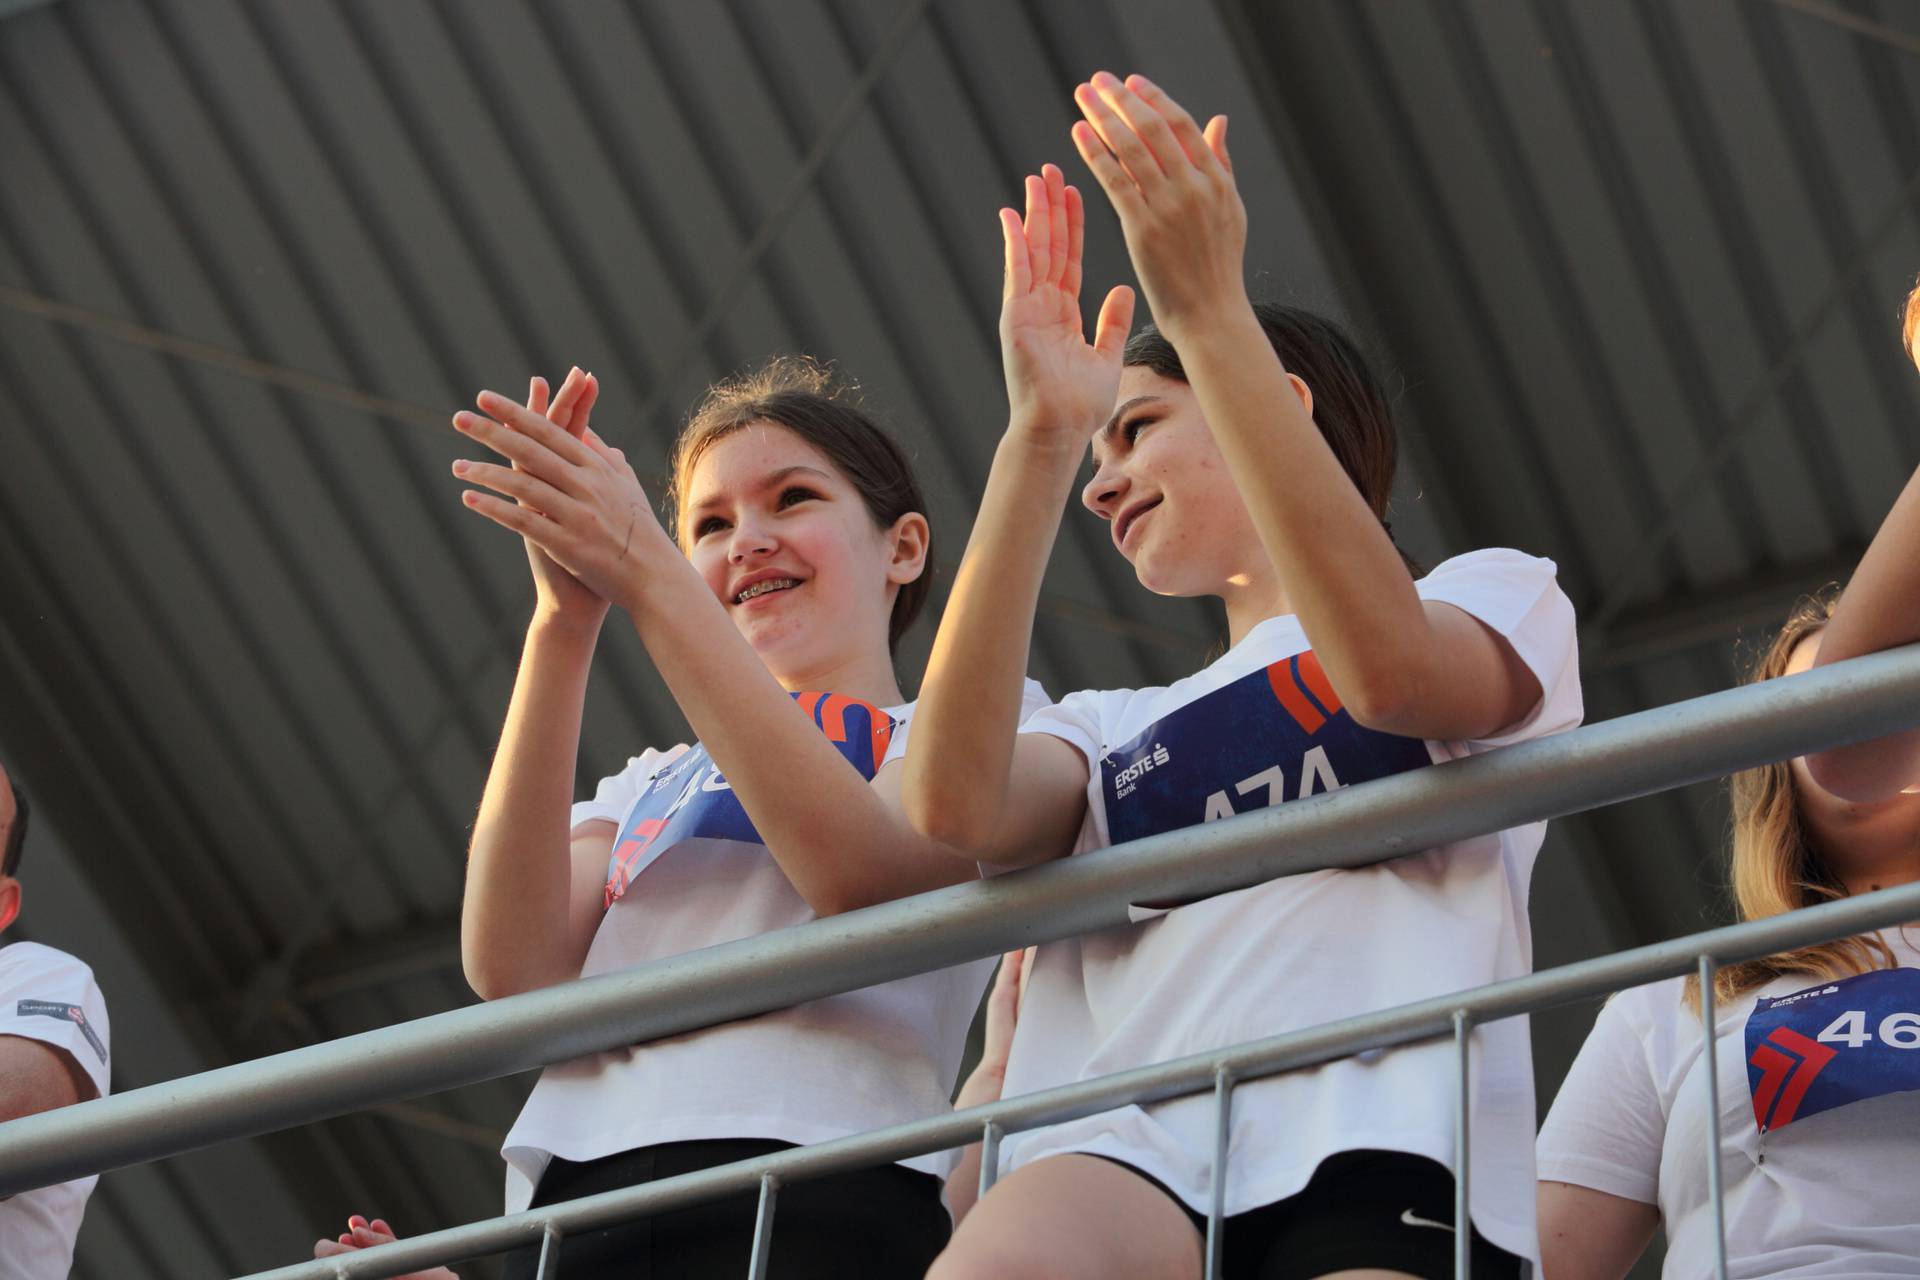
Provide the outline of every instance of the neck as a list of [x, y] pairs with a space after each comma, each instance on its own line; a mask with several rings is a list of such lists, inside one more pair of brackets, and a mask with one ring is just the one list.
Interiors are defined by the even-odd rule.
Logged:
[[787, 692], [829, 692], [858, 699], [878, 707], [897, 706], [906, 700], [901, 692], [891, 658], [883, 645], [877, 653], [843, 654], [821, 664], [785, 670], [775, 669], [772, 673]]
[[1229, 632], [1229, 645], [1237, 645], [1256, 626], [1265, 620], [1292, 612], [1291, 602], [1270, 566], [1263, 566], [1258, 570], [1231, 576], [1218, 593], [1225, 606]]

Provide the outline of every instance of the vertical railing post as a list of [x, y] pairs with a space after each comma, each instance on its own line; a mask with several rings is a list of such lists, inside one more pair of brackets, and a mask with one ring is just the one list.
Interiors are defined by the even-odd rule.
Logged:
[[1716, 967], [1713, 958], [1704, 953], [1699, 957], [1697, 974], [1699, 985], [1703, 1040], [1702, 1065], [1706, 1081], [1708, 1179], [1714, 1234], [1716, 1280], [1727, 1280], [1724, 1198], [1721, 1161], [1721, 1137], [1718, 1098], [1715, 983]]
[[537, 1280], [555, 1280], [559, 1273], [558, 1249], [562, 1236], [560, 1230], [550, 1222], [544, 1228], [535, 1276]]
[[1206, 1238], [1205, 1280], [1218, 1280], [1222, 1273], [1224, 1238], [1224, 1215], [1231, 1130], [1232, 1075], [1226, 1067], [1220, 1067], [1215, 1074], [1215, 1136], [1210, 1185], [1210, 1202]]
[[778, 1184], [776, 1176], [770, 1173], [762, 1175], [749, 1265], [748, 1280], [764, 1280], [770, 1252], [772, 1227]]
[[1457, 1059], [1457, 1089], [1455, 1101], [1455, 1215], [1454, 1267], [1456, 1280], [1469, 1280], [1471, 1272], [1470, 1161], [1470, 1124], [1471, 1102], [1470, 1052], [1472, 1026], [1467, 1011], [1460, 1009], [1454, 1011], [1452, 1018]]
[[1001, 1127], [990, 1120], [983, 1128], [980, 1168], [978, 1183], [977, 1198], [983, 1199], [996, 1181], [1002, 1132]]

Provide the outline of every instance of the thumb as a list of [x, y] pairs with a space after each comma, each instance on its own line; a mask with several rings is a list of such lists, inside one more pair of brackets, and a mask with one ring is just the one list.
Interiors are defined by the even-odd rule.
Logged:
[[1228, 120], [1225, 115], [1217, 115], [1209, 121], [1204, 131], [1204, 138], [1219, 161], [1231, 176], [1233, 167], [1228, 150], [1227, 143]]
[[1103, 355], [1115, 360], [1120, 358], [1130, 332], [1135, 304], [1135, 296], [1132, 287], [1121, 285], [1113, 288], [1104, 300], [1096, 323], [1094, 347]]

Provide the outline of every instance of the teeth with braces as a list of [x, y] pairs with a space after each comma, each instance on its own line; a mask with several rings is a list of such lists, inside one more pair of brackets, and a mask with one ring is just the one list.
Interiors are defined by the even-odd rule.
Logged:
[[735, 598], [736, 604], [744, 603], [748, 600], [774, 590], [790, 588], [800, 585], [797, 579], [785, 578], [776, 578], [757, 583], [741, 591]]

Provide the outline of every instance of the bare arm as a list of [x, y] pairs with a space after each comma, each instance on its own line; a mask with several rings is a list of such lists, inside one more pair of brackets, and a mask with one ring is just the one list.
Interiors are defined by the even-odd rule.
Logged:
[[1537, 681], [1502, 638], [1452, 606], [1422, 603], [1393, 543], [1312, 422], [1311, 390], [1282, 366], [1247, 300], [1242, 276], [1246, 220], [1227, 159], [1225, 117], [1215, 117], [1203, 134], [1188, 114], [1142, 76], [1122, 82], [1103, 73], [1075, 95], [1088, 120], [1074, 126], [1075, 143], [1115, 204], [1138, 275], [1163, 333], [1179, 352], [1191, 386], [1295, 612], [1336, 691], [1357, 722], [1410, 737], [1449, 740], [1486, 738], [1524, 718], [1542, 695]]
[[1660, 1218], [1657, 1206], [1567, 1183], [1542, 1180], [1538, 1185], [1538, 1211], [1544, 1280], [1622, 1280], [1647, 1248]]
[[[1908, 482], [1850, 580], [1823, 635], [1814, 663], [1816, 667], [1920, 640], [1920, 472]], [[1806, 761], [1815, 781], [1827, 791], [1858, 804], [1879, 801], [1920, 782], [1920, 728], [1903, 733], [1810, 756]]]
[[[1027, 971], [1033, 952], [1031, 948], [1004, 954], [988, 997], [981, 1059], [956, 1096], [954, 1106], [957, 1111], [987, 1104], [1001, 1099], [1008, 1058]], [[946, 1183], [946, 1198], [957, 1226], [977, 1201], [983, 1151], [979, 1141], [968, 1145]]]
[[98, 1094], [92, 1080], [66, 1050], [38, 1040], [12, 1035], [0, 1035], [0, 1122], [72, 1105], [92, 1098]]
[[1078, 194], [1050, 164], [1026, 183], [1027, 217], [1001, 210], [1006, 256], [1001, 337], [1011, 408], [1009, 427], [998, 446], [978, 515], [930, 656], [904, 782], [905, 809], [918, 828], [987, 862], [1022, 865], [1067, 853], [1084, 813], [1088, 764], [1075, 748], [1047, 735], [1017, 735], [1019, 703], [1040, 586], [1079, 461], [1094, 430], [1111, 409], [1133, 302], [1131, 289], [1115, 288], [1105, 299], [1091, 345], [1085, 341], [1079, 302], [1084, 215]]

